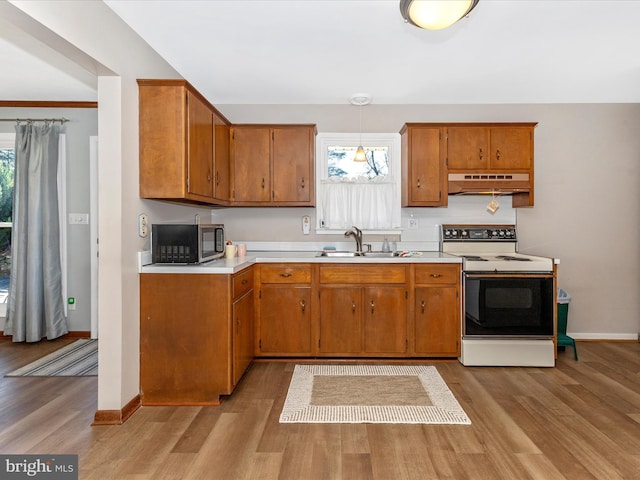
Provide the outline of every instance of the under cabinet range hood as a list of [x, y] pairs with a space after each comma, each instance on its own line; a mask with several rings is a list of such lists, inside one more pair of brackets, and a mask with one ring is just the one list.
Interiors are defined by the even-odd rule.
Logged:
[[467, 194], [471, 195], [501, 195], [526, 194], [530, 192], [531, 188], [530, 176], [529, 173], [490, 173], [448, 173], [448, 195], [455, 195]]

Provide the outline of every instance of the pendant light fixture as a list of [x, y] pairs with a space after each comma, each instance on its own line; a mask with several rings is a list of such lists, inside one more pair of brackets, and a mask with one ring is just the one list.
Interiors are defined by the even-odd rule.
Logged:
[[437, 30], [446, 28], [452, 25], [468, 14], [477, 4], [479, 0], [400, 0], [400, 10], [403, 17], [406, 22], [421, 28], [433, 30]]
[[354, 159], [355, 162], [367, 162], [366, 153], [362, 144], [362, 106], [367, 105], [371, 102], [371, 95], [363, 93], [358, 94], [353, 94], [350, 98], [350, 102], [351, 104], [359, 106], [360, 128], [359, 129], [360, 137], [359, 142]]

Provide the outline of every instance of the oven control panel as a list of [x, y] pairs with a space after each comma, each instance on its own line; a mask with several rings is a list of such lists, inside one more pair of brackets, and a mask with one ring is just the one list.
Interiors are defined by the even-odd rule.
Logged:
[[515, 225], [444, 225], [443, 223], [441, 233], [442, 241], [502, 241], [513, 242], [517, 241]]

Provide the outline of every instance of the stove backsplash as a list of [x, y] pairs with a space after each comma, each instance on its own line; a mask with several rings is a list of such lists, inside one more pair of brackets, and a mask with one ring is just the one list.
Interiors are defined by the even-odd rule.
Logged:
[[492, 197], [480, 196], [449, 196], [449, 205], [445, 208], [402, 208], [402, 220], [403, 232], [401, 236], [401, 241], [404, 249], [431, 251], [439, 251], [440, 229], [440, 224], [516, 224], [516, 210], [512, 206], [510, 196], [496, 197], [500, 207], [493, 213], [487, 208]]

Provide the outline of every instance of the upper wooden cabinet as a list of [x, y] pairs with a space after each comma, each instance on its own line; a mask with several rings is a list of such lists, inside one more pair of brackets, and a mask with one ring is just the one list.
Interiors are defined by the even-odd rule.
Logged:
[[137, 82], [139, 87], [140, 169], [140, 197], [146, 198], [170, 200], [204, 204], [229, 204], [229, 122], [185, 80], [141, 80]]
[[233, 205], [248, 206], [314, 206], [315, 202], [314, 186], [315, 144], [316, 125], [233, 125], [231, 129], [232, 189], [231, 199]]
[[443, 128], [436, 126], [423, 126], [419, 124], [406, 124], [401, 131], [402, 167], [402, 206], [446, 206], [448, 197], [446, 187], [446, 172], [444, 162], [445, 145], [444, 141]]
[[404, 125], [401, 131], [402, 145], [402, 206], [446, 206], [448, 194], [494, 191], [511, 193], [513, 207], [533, 206], [534, 166], [534, 129], [537, 123], [411, 123]]
[[535, 124], [508, 124], [504, 125], [478, 126], [450, 126], [446, 128], [447, 142], [447, 164], [449, 171], [479, 172], [488, 171], [510, 172], [515, 171], [527, 171], [531, 169], [533, 164], [533, 131]]

